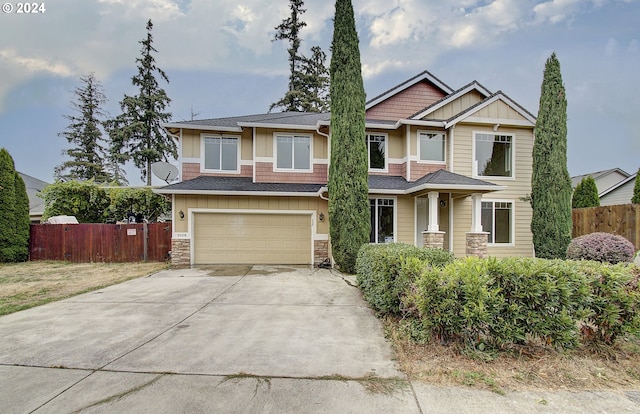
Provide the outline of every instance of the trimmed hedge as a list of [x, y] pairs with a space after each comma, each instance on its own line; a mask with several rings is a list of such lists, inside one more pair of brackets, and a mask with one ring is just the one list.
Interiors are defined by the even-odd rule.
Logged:
[[427, 266], [441, 267], [452, 262], [454, 258], [453, 254], [439, 249], [420, 248], [412, 245], [400, 243], [393, 243], [389, 244], [366, 244], [360, 248], [356, 263], [357, 283], [362, 290], [365, 298], [376, 311], [398, 315], [401, 311], [401, 298], [414, 280], [406, 274], [401, 274], [400, 270], [404, 261], [409, 258], [414, 258], [418, 259]]
[[394, 314], [404, 313], [404, 317], [413, 317], [424, 331], [422, 336], [474, 347], [484, 344], [500, 348], [526, 344], [533, 340], [556, 347], [570, 349], [581, 343], [594, 342], [613, 343], [616, 338], [627, 334], [640, 335], [640, 268], [633, 265], [578, 261], [549, 260], [532, 258], [479, 259], [469, 258], [453, 261], [452, 256], [443, 252], [400, 245], [384, 246], [369, 245], [363, 248], [358, 259], [358, 281], [369, 303], [378, 311]]
[[623, 236], [601, 232], [595, 232], [578, 237], [572, 240], [567, 249], [566, 258], [574, 260], [590, 260], [602, 262], [608, 262], [613, 264], [623, 262], [633, 262], [635, 248], [633, 244]]

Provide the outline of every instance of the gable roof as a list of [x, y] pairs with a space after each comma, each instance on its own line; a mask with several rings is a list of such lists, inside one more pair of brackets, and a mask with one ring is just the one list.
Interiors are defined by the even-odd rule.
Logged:
[[614, 168], [601, 171], [579, 175], [571, 177], [572, 183], [572, 187], [576, 187], [585, 177], [591, 176], [595, 180], [597, 180], [613, 173], [617, 173], [621, 175], [627, 179], [630, 175], [630, 174], [623, 170], [619, 168]]
[[609, 188], [603, 191], [603, 192], [599, 194], [599, 197], [602, 197], [615, 191], [615, 190], [636, 179], [637, 173], [636, 174], [630, 175], [625, 179], [621, 181]]
[[27, 195], [28, 195], [29, 203], [30, 214], [42, 214], [45, 208], [45, 204], [44, 199], [41, 198], [36, 194], [50, 184], [46, 182], [26, 174], [18, 172], [18, 173], [22, 178], [25, 184]]
[[447, 95], [453, 92], [453, 89], [426, 70], [421, 73], [397, 85], [377, 96], [366, 102], [365, 109], [369, 109], [374, 106], [405, 90], [418, 83], [424, 81], [428, 81]]
[[409, 117], [412, 119], [421, 119], [427, 116], [428, 114], [433, 112], [452, 102], [462, 96], [474, 90], [478, 92], [486, 98], [492, 95], [490, 91], [478, 82], [474, 80], [470, 83], [444, 97], [438, 101], [426, 107], [420, 111]]
[[[448, 128], [470, 117], [475, 113], [480, 110], [498, 101], [503, 102], [514, 110], [526, 119], [525, 125], [531, 126], [535, 126], [536, 120], [535, 116], [530, 113], [530, 112], [514, 101], [501, 91], [497, 91], [497, 92], [474, 105], [473, 105], [445, 121], [445, 128]], [[511, 119], [511, 122], [518, 123], [517, 121]]]

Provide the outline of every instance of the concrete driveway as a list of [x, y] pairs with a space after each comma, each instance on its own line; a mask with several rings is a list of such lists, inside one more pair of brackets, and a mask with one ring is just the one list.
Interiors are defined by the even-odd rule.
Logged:
[[0, 413], [90, 413], [97, 412], [120, 413], [499, 413], [528, 412], [554, 413], [611, 412], [640, 412], [640, 394], [548, 392], [510, 393], [502, 396], [488, 392], [457, 387], [446, 388], [408, 382], [394, 362], [389, 344], [384, 339], [381, 325], [362, 299], [360, 293], [336, 271], [280, 266], [235, 266], [161, 271], [157, 274], [0, 318]]

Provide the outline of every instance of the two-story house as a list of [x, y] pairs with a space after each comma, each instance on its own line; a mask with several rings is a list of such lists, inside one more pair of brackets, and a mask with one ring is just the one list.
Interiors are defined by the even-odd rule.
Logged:
[[[523, 200], [531, 191], [532, 155], [535, 117], [500, 91], [493, 93], [475, 81], [455, 91], [426, 71], [369, 100], [366, 105], [366, 142], [369, 166], [369, 193], [371, 213], [371, 243], [399, 242], [443, 248], [457, 255], [530, 256], [534, 253], [530, 225], [532, 212], [528, 201]], [[171, 196], [173, 209], [172, 262], [177, 265], [226, 263], [287, 264], [316, 264], [330, 256], [327, 185], [331, 135], [330, 114], [284, 112], [170, 123], [163, 125], [179, 142], [180, 181], [155, 191]]]

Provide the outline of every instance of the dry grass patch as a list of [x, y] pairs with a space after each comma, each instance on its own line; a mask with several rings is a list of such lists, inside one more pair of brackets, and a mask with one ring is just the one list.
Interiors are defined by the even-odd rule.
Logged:
[[635, 390], [640, 389], [640, 338], [636, 338], [618, 341], [615, 346], [598, 349], [581, 349], [563, 353], [547, 348], [528, 348], [508, 353], [494, 353], [475, 351], [469, 352], [456, 347], [437, 344], [419, 344], [412, 341], [399, 327], [398, 321], [388, 317], [384, 322], [387, 334], [393, 345], [400, 366], [410, 379], [443, 386], [464, 385], [485, 389], [501, 394], [507, 391], [517, 391], [543, 389], [548, 390]]
[[7, 314], [104, 287], [151, 274], [168, 267], [165, 263], [77, 263], [45, 261], [30, 262], [14, 264], [0, 264], [0, 315]]

